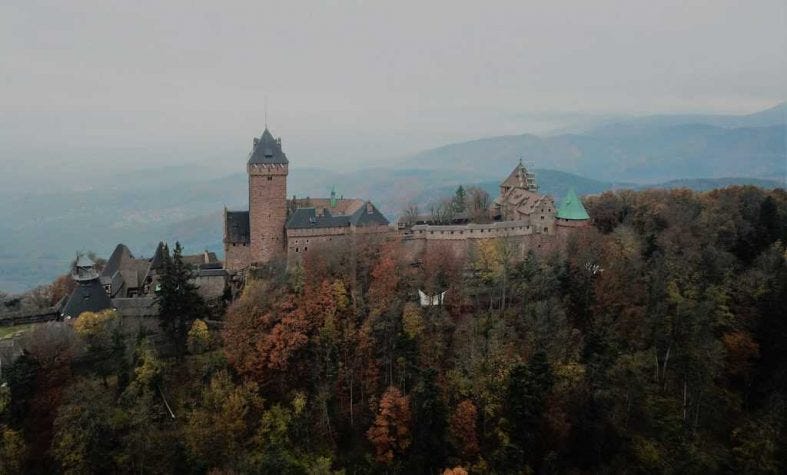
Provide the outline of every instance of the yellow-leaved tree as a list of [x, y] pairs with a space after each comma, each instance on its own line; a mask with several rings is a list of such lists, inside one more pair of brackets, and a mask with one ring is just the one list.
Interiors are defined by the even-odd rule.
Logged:
[[201, 353], [209, 349], [211, 344], [211, 336], [207, 325], [205, 321], [201, 319], [196, 319], [191, 325], [187, 338], [187, 346], [190, 353], [195, 354]]

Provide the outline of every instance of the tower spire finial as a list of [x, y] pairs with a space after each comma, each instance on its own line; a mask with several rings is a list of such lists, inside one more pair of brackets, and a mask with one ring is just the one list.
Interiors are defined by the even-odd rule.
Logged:
[[264, 100], [264, 115], [265, 129], [269, 128], [268, 127], [268, 97], [266, 93]]

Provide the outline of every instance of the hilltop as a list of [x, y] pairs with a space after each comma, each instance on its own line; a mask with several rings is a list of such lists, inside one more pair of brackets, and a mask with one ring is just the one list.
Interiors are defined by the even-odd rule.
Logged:
[[[365, 196], [378, 204], [383, 213], [393, 220], [409, 202], [425, 207], [432, 200], [450, 193], [460, 184], [482, 186], [494, 196], [498, 182], [520, 158], [535, 166], [542, 191], [559, 198], [572, 186], [581, 196], [618, 188], [679, 187], [703, 190], [737, 184], [750, 184], [766, 188], [783, 187], [787, 176], [784, 119], [785, 103], [750, 115], [667, 115], [605, 120], [568, 133], [540, 136], [529, 134], [485, 138], [442, 146], [389, 161], [385, 167], [359, 167], [349, 170], [299, 167], [295, 158], [287, 194], [303, 197], [317, 189], [327, 195], [333, 185], [344, 196]], [[241, 208], [247, 205], [246, 174], [241, 172], [216, 176], [215, 170], [204, 166], [170, 165], [101, 175], [100, 180], [85, 176], [68, 190], [47, 192], [48, 187], [33, 187], [26, 191], [0, 192], [4, 205], [0, 210], [0, 289], [16, 292], [47, 282], [64, 271], [75, 250], [91, 250], [106, 256], [118, 242], [125, 242], [139, 254], [151, 253], [159, 239], [181, 240], [189, 251], [221, 251], [221, 207]], [[244, 160], [241, 155], [237, 160], [240, 168]]]

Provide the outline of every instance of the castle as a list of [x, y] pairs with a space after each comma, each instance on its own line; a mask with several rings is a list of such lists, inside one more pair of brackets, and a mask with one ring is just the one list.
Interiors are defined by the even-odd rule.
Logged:
[[282, 148], [281, 138], [275, 139], [266, 126], [261, 136], [254, 139], [247, 163], [249, 202], [249, 211], [224, 211], [224, 266], [227, 271], [236, 272], [255, 264], [264, 264], [283, 257], [289, 263], [296, 261], [307, 251], [330, 242], [339, 243], [354, 235], [369, 234], [401, 239], [408, 255], [415, 259], [421, 253], [437, 245], [450, 247], [456, 255], [467, 255], [479, 240], [506, 237], [515, 242], [522, 256], [531, 251], [542, 254], [561, 249], [571, 234], [589, 225], [589, 218], [580, 200], [571, 189], [558, 208], [550, 196], [539, 194], [535, 175], [520, 162], [500, 185], [499, 195], [487, 209], [482, 210], [482, 219], [474, 222], [465, 214], [459, 214], [447, 223], [424, 217], [399, 221], [398, 230], [391, 227], [388, 221], [369, 200], [336, 198], [334, 191], [329, 198], [287, 199], [288, 159]]
[[451, 223], [437, 223], [429, 217], [400, 218], [399, 228], [409, 254], [415, 256], [434, 247], [448, 247], [457, 257], [469, 255], [476, 244], [484, 240], [503, 238], [513, 245], [516, 256], [523, 257], [529, 252], [544, 255], [564, 248], [570, 236], [589, 226], [590, 218], [574, 190], [570, 189], [560, 205], [556, 206], [552, 197], [539, 193], [535, 174], [527, 170], [521, 161], [500, 185], [499, 194], [479, 222], [471, 222], [465, 213], [460, 213], [451, 219]]
[[358, 199], [336, 198], [334, 191], [329, 198], [287, 199], [288, 159], [283, 151], [280, 137], [276, 140], [266, 127], [260, 138], [253, 138], [253, 145], [247, 163], [249, 202], [249, 211], [234, 211], [224, 210], [224, 234], [225, 268], [229, 271], [238, 271], [255, 264], [266, 264], [278, 258], [286, 258], [287, 262], [293, 262], [312, 247], [331, 242], [340, 242], [356, 234], [378, 234], [391, 232], [388, 221], [371, 202]]
[[[337, 198], [334, 190], [328, 198], [287, 199], [288, 159], [283, 151], [280, 139], [275, 139], [266, 126], [261, 136], [254, 139], [247, 163], [249, 202], [249, 211], [224, 211], [224, 263], [209, 251], [182, 258], [193, 270], [192, 277], [202, 296], [210, 302], [223, 298], [229, 289], [237, 290], [243, 285], [242, 270], [281, 259], [289, 264], [299, 261], [304, 254], [327, 244], [348, 245], [353, 237], [371, 235], [402, 242], [403, 257], [416, 264], [424, 253], [435, 248], [449, 249], [458, 257], [471, 255], [478, 243], [501, 238], [511, 245], [515, 256], [524, 257], [529, 251], [541, 255], [564, 249], [570, 236], [589, 226], [590, 219], [579, 198], [571, 189], [558, 207], [549, 195], [540, 194], [535, 175], [520, 162], [499, 186], [499, 195], [491, 204], [477, 203], [473, 215], [461, 210], [447, 217], [427, 216], [404, 216], [394, 228], [369, 200]], [[74, 265], [73, 278], [78, 285], [61, 309], [60, 317], [77, 317], [82, 311], [115, 308], [125, 315], [155, 315], [154, 295], [157, 291], [163, 259], [169, 252], [166, 243], [160, 242], [152, 258], [135, 258], [124, 244], [119, 244], [99, 273], [85, 256], [79, 257]]]

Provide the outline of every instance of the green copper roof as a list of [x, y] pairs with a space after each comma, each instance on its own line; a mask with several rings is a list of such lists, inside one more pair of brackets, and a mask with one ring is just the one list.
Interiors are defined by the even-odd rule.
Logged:
[[587, 220], [589, 217], [581, 201], [577, 196], [573, 188], [571, 188], [560, 204], [556, 214], [557, 218], [572, 220]]

